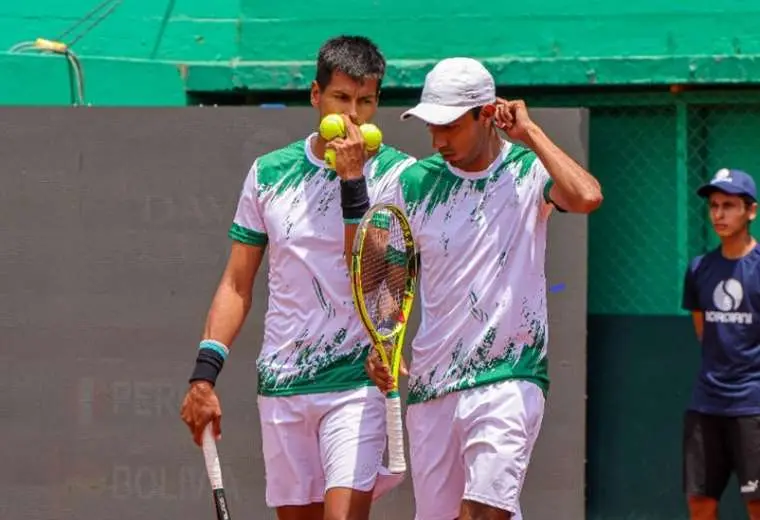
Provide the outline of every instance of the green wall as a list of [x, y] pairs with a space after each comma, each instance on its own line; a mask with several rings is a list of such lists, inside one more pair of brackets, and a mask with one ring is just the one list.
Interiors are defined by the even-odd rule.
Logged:
[[[248, 0], [132, 0], [123, 2], [105, 20], [76, 42], [72, 49], [83, 58], [88, 102], [97, 105], [179, 105], [187, 103], [186, 91], [211, 92], [238, 90], [275, 91], [304, 89], [311, 80], [316, 49], [326, 38], [344, 32], [359, 32], [375, 38], [389, 59], [388, 87], [419, 87], [432, 63], [441, 57], [465, 54], [486, 60], [500, 84], [520, 86], [619, 85], [663, 83], [751, 82], [760, 80], [760, 41], [753, 32], [760, 17], [760, 2], [696, 0], [680, 3], [646, 0], [627, 2], [550, 0], [540, 3], [491, 2], [472, 4], [444, 0], [434, 9], [423, 2], [386, 0], [358, 3], [345, 11], [305, 0], [292, 0], [286, 7], [276, 8], [277, 3]], [[69, 104], [71, 96], [67, 67], [61, 56], [29, 57], [0, 53], [0, 104]], [[6, 2], [0, 9], [0, 50], [40, 37], [54, 39], [99, 4], [94, 0], [41, 0], [29, 4]]]

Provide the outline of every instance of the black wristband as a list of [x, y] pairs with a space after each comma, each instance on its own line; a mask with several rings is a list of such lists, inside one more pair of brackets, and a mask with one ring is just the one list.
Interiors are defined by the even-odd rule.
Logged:
[[366, 179], [362, 176], [361, 178], [348, 180], [340, 180], [341, 192], [341, 204], [344, 220], [351, 221], [361, 219], [370, 207]]
[[224, 364], [225, 359], [222, 355], [214, 350], [206, 348], [201, 348], [198, 353], [194, 370], [189, 381], [191, 383], [198, 380], [204, 380], [210, 382], [213, 386]]

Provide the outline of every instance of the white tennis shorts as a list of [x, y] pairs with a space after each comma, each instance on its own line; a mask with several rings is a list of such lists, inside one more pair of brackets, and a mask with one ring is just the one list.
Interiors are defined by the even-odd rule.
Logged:
[[294, 506], [323, 502], [326, 491], [331, 488], [341, 487], [364, 491], [374, 490], [375, 499], [399, 484], [403, 476], [391, 475], [382, 465], [383, 455], [386, 447], [385, 396], [374, 386], [344, 392], [298, 395], [283, 397], [258, 396], [258, 407], [260, 418], [266, 478], [266, 502], [269, 507]]
[[519, 499], [532, 451], [541, 427], [545, 401], [541, 389], [535, 384], [524, 381], [511, 380], [452, 393], [434, 400], [408, 406], [406, 418], [410, 448], [410, 459], [416, 505], [416, 520], [454, 520], [460, 515], [460, 502], [464, 499], [489, 505], [512, 513], [515, 520], [521, 518]]

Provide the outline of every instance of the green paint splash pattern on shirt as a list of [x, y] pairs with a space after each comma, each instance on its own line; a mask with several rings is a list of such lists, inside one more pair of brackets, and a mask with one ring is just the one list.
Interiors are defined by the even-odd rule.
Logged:
[[[470, 291], [461, 310], [468, 313], [471, 319], [481, 324], [479, 336], [468, 339], [461, 337], [455, 340], [447, 360], [432, 367], [425, 367], [425, 374], [413, 375], [409, 383], [409, 405], [437, 398], [449, 393], [507, 380], [516, 379], [532, 381], [547, 393], [549, 388], [548, 363], [545, 347], [546, 337], [546, 321], [536, 315], [528, 317], [531, 307], [526, 300], [512, 312], [522, 312], [520, 331], [499, 331], [499, 319], [482, 307], [479, 295]], [[422, 226], [428, 221], [430, 226], [446, 229], [446, 221], [451, 219], [462, 199], [456, 197], [464, 189], [464, 197], [480, 197], [470, 216], [471, 221], [479, 221], [486, 198], [504, 196], [503, 188], [514, 190], [530, 178], [537, 160], [535, 153], [521, 145], [513, 144], [502, 161], [486, 179], [466, 180], [451, 173], [442, 157], [435, 155], [418, 162], [401, 175], [402, 191], [408, 214], [422, 213]], [[508, 264], [506, 252], [499, 257], [499, 265]], [[442, 206], [447, 210], [436, 214], [436, 209]], [[502, 183], [498, 188], [492, 188], [498, 181]], [[461, 250], [450, 254], [465, 254]]]
[[259, 157], [257, 161], [257, 178], [260, 195], [273, 191], [276, 198], [281, 196], [316, 177], [320, 174], [329, 181], [337, 177], [335, 172], [317, 167], [308, 160], [304, 149], [305, 141], [299, 140], [289, 145]]
[[[364, 362], [369, 351], [369, 344], [356, 343], [348, 353], [337, 354], [342, 348], [347, 332], [345, 328], [341, 328], [331, 335], [322, 334], [312, 341], [297, 340], [290, 346], [272, 355], [257, 360], [258, 383], [258, 391], [260, 395], [271, 396], [280, 396], [337, 391], [369, 385], [369, 380], [364, 370]], [[307, 329], [299, 337], [309, 336]]]
[[[306, 155], [305, 148], [308, 144], [302, 139], [280, 149], [271, 152], [260, 157], [257, 162], [257, 177], [260, 195], [274, 190], [275, 198], [281, 196], [316, 178], [321, 178], [328, 182], [337, 180], [337, 174], [334, 170], [318, 167], [311, 163]], [[410, 156], [392, 147], [383, 145], [378, 153], [371, 160], [370, 166], [372, 173], [369, 180], [370, 186], [384, 177], [387, 173], [405, 161], [409, 160]]]
[[487, 328], [479, 342], [471, 349], [464, 349], [463, 339], [459, 339], [452, 350], [449, 364], [442, 372], [441, 378], [435, 376], [441, 372], [440, 365], [427, 373], [410, 379], [409, 387], [408, 404], [415, 404], [438, 398], [450, 393], [507, 380], [514, 379], [533, 381], [546, 393], [549, 387], [548, 372], [548, 361], [545, 349], [545, 329], [540, 320], [530, 322], [531, 342], [519, 344], [513, 341], [509, 342], [503, 352], [498, 356], [491, 356], [497, 334], [497, 328], [493, 326]]
[[[357, 342], [352, 345], [346, 344], [347, 331], [344, 327], [334, 332], [313, 332], [305, 325], [300, 334], [276, 352], [259, 358], [256, 363], [259, 379], [258, 388], [261, 395], [278, 396], [339, 391], [370, 385], [370, 381], [364, 370], [364, 362], [369, 351], [368, 342]], [[277, 199], [294, 192], [290, 204], [304, 204], [299, 191], [305, 184], [317, 182], [307, 188], [320, 190], [317, 204], [308, 210], [317, 215], [324, 215], [332, 204], [340, 199], [336, 172], [314, 165], [308, 158], [305, 148], [307, 142], [302, 139], [258, 158], [256, 165], [258, 196], [269, 194], [268, 204], [277, 203]], [[395, 168], [399, 168], [411, 161], [411, 157], [389, 146], [383, 146], [367, 166], [371, 173], [369, 181], [376, 182]], [[312, 291], [318, 305], [330, 320], [336, 317], [336, 304], [328, 300], [319, 281], [314, 278], [310, 290], [307, 283], [303, 284], [304, 289]], [[291, 238], [293, 223], [288, 215], [284, 223], [287, 238]]]
[[382, 145], [379, 151], [371, 160], [372, 173], [369, 177], [368, 182], [371, 185], [381, 180], [390, 172], [399, 167], [404, 167], [406, 163], [411, 162], [411, 157], [407, 154], [387, 145]]
[[526, 178], [537, 158], [536, 154], [532, 150], [514, 143], [509, 152], [505, 161], [509, 166], [516, 169], [515, 181], [517, 185], [520, 185]]
[[466, 180], [452, 173], [443, 158], [437, 154], [417, 162], [401, 175], [402, 192], [407, 208], [407, 212], [411, 215], [423, 210], [425, 217], [430, 217], [438, 207], [451, 204], [454, 197], [464, 189], [467, 194], [485, 194], [489, 185], [497, 182], [506, 171], [514, 172], [515, 184], [520, 185], [527, 176], [537, 158], [534, 152], [517, 144], [513, 144], [504, 160], [488, 178], [475, 180]]

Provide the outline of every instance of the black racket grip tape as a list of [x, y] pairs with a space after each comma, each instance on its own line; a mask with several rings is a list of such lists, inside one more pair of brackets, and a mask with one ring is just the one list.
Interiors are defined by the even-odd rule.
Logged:
[[228, 509], [226, 497], [223, 489], [214, 489], [213, 492], [214, 501], [216, 509], [216, 514], [217, 520], [232, 520]]

